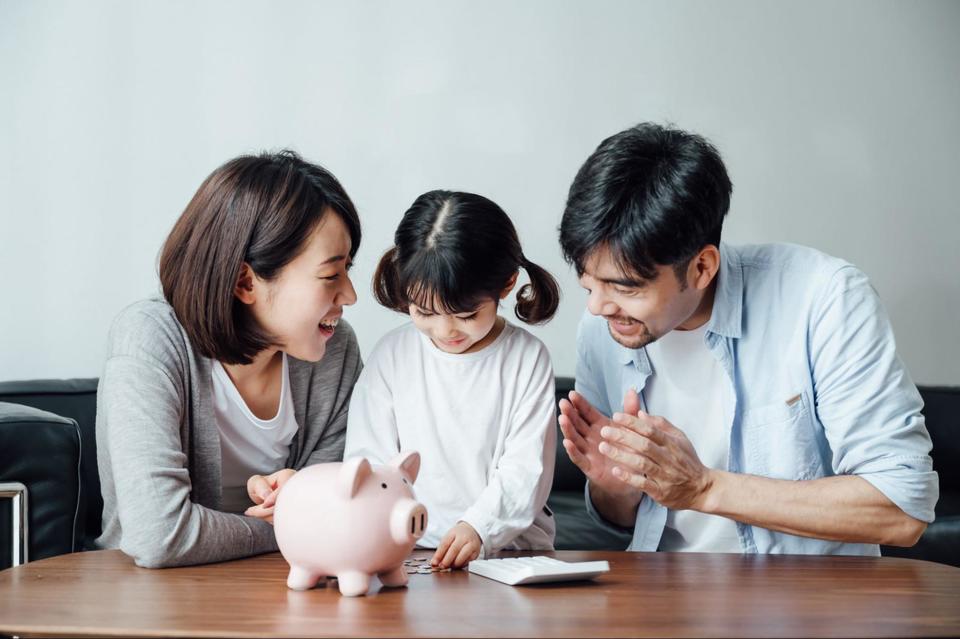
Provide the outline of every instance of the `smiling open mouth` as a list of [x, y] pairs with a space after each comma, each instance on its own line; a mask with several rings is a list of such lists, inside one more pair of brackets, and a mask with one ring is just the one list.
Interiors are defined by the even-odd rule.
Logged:
[[332, 334], [334, 331], [340, 320], [340, 318], [333, 318], [335, 319], [323, 320], [319, 323], [319, 327], [321, 331], [327, 334]]

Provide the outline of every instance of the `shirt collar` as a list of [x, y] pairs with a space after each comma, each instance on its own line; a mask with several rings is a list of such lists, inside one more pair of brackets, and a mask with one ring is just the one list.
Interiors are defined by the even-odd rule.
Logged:
[[[743, 285], [742, 264], [736, 248], [721, 242], [720, 249], [720, 264], [717, 276], [717, 285], [711, 317], [708, 323], [707, 331], [729, 338], [739, 338], [742, 334], [742, 315]], [[615, 342], [618, 349], [619, 360], [622, 365], [635, 364], [640, 368], [650, 368], [644, 348], [630, 349]]]
[[[636, 361], [638, 365], [644, 358], [643, 348], [637, 349], [630, 349], [614, 341], [615, 345], [618, 350], [618, 356], [619, 362], [623, 365], [627, 365], [635, 362]], [[610, 338], [613, 341], [612, 335]]]
[[721, 242], [720, 249], [720, 265], [717, 277], [718, 281], [710, 320], [707, 328], [708, 332], [731, 338], [739, 338], [742, 334], [743, 277], [741, 260], [736, 248]]

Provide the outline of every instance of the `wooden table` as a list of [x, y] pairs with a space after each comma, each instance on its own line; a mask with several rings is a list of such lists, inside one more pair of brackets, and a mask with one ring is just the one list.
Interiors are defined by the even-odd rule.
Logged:
[[912, 560], [887, 558], [602, 552], [558, 552], [553, 555], [567, 561], [609, 560], [612, 571], [593, 582], [511, 587], [462, 571], [411, 576], [407, 589], [379, 589], [366, 597], [345, 598], [332, 586], [299, 593], [285, 587], [287, 567], [279, 553], [207, 566], [159, 570], [139, 569], [118, 550], [74, 554], [38, 561], [0, 572], [0, 634], [29, 635], [238, 636], [616, 636], [927, 636], [960, 634], [960, 568]]

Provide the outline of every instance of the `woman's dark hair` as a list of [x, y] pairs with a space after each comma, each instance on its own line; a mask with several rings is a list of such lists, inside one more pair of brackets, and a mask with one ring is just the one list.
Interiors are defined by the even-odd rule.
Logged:
[[560, 296], [558, 283], [547, 271], [524, 257], [516, 231], [508, 216], [497, 204], [482, 196], [468, 193], [437, 190], [420, 195], [406, 212], [395, 234], [395, 246], [383, 254], [374, 276], [374, 293], [379, 304], [405, 314], [410, 304], [439, 313], [468, 313], [488, 299], [499, 300], [502, 291], [519, 268], [525, 268], [531, 281], [518, 291], [515, 312], [520, 320], [533, 324], [547, 322], [557, 310]]
[[313, 231], [330, 211], [339, 216], [347, 227], [351, 240], [350, 257], [356, 255], [361, 239], [360, 222], [354, 205], [336, 178], [322, 167], [306, 162], [293, 151], [284, 150], [276, 153], [237, 157], [218, 168], [203, 182], [165, 240], [159, 260], [159, 274], [164, 295], [194, 345], [202, 355], [230, 364], [249, 364], [256, 354], [276, 343], [258, 324], [245, 304], [235, 297], [234, 291], [243, 263], [247, 263], [258, 277], [268, 281], [278, 277], [280, 270], [301, 253]]
[[582, 274], [585, 262], [597, 248], [606, 247], [625, 274], [633, 273], [644, 279], [654, 279], [657, 265], [671, 265], [682, 282], [688, 261], [709, 243], [719, 247], [723, 220], [729, 209], [732, 186], [718, 151], [702, 136], [651, 123], [643, 123], [605, 139], [582, 166], [571, 185], [560, 228], [560, 241], [565, 258]]

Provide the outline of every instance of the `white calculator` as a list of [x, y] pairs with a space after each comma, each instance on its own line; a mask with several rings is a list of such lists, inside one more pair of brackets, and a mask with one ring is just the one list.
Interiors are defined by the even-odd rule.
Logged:
[[535, 556], [531, 557], [514, 557], [498, 559], [472, 560], [468, 565], [469, 572], [510, 585], [520, 585], [550, 582], [592, 579], [601, 574], [609, 572], [609, 565], [607, 561], [567, 562], [544, 556]]

